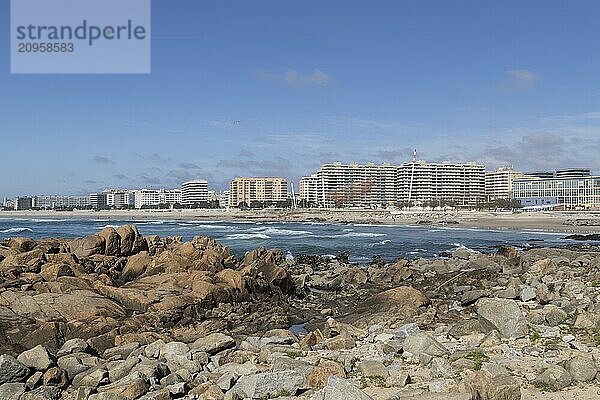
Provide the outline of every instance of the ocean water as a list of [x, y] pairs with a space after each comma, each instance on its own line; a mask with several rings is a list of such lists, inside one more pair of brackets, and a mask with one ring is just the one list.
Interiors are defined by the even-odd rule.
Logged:
[[356, 224], [243, 222], [239, 221], [158, 220], [136, 220], [20, 218], [0, 218], [0, 240], [9, 237], [29, 237], [35, 239], [53, 237], [72, 238], [93, 234], [107, 226], [117, 226], [127, 224], [135, 224], [143, 235], [155, 234], [161, 236], [182, 236], [186, 241], [196, 236], [211, 236], [227, 246], [237, 255], [242, 255], [247, 251], [262, 246], [281, 249], [289, 256], [302, 254], [334, 256], [347, 251], [352, 262], [362, 262], [370, 260], [376, 254], [389, 261], [401, 258], [433, 258], [444, 252], [449, 252], [461, 247], [482, 251], [493, 251], [496, 245], [509, 245], [525, 248], [535, 246], [557, 246], [575, 243], [564, 238], [566, 234], [537, 231], [487, 230], [457, 226], [443, 227], [400, 225], [400, 226]]

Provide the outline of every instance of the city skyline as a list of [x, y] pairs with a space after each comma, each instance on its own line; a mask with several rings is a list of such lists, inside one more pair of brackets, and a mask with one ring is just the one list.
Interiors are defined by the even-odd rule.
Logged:
[[[183, 0], [174, 4], [153, 2], [152, 74], [145, 76], [113, 75], [9, 75], [8, 42], [0, 40], [0, 58], [4, 67], [0, 74], [3, 145], [14, 150], [3, 155], [0, 195], [10, 197], [30, 193], [87, 193], [110, 187], [173, 187], [196, 176], [210, 181], [216, 189], [225, 189], [233, 176], [283, 176], [294, 182], [323, 163], [338, 160], [381, 163], [409, 161], [415, 146], [427, 161], [480, 162], [491, 168], [509, 164], [525, 171], [584, 166], [600, 170], [600, 85], [595, 78], [600, 65], [595, 16], [600, 10], [597, 2], [504, 2], [500, 4], [422, 2], [415, 4], [385, 1], [360, 5], [343, 2], [288, 4], [277, 2], [210, 4]], [[0, 6], [0, 23], [10, 26], [8, 1]]]
[[301, 178], [297, 193], [284, 177], [236, 177], [230, 181], [230, 191], [210, 191], [207, 180], [195, 180], [181, 183], [178, 189], [109, 189], [84, 196], [47, 195], [16, 197], [13, 202], [5, 198], [2, 205], [4, 210], [52, 209], [56, 210], [83, 209], [136, 209], [155, 208], [159, 209], [204, 208], [235, 208], [294, 207], [308, 208], [357, 207], [376, 208], [399, 207], [453, 207], [473, 209], [487, 207], [491, 209], [525, 207], [537, 210], [559, 208], [572, 210], [597, 209], [600, 205], [600, 176], [594, 176], [589, 168], [573, 168], [525, 173], [506, 167], [487, 172], [485, 166], [476, 162], [460, 163], [430, 163], [416, 159], [416, 150], [414, 162], [399, 165], [370, 163], [364, 164], [336, 162], [322, 165], [314, 174]]
[[[147, 190], [157, 190], [161, 189], [168, 190], [180, 190], [183, 185], [200, 181], [205, 182], [209, 192], [223, 192], [229, 190], [231, 182], [237, 179], [255, 179], [282, 178], [288, 181], [288, 186], [293, 183], [296, 194], [300, 191], [300, 186], [303, 179], [315, 175], [323, 166], [339, 164], [346, 165], [362, 165], [371, 164], [375, 166], [381, 166], [388, 165], [394, 167], [411, 166], [414, 160], [408, 160], [397, 163], [393, 163], [386, 161], [376, 163], [371, 161], [361, 162], [351, 161], [347, 162], [337, 160], [321, 163], [317, 169], [297, 174], [298, 180], [290, 180], [286, 175], [277, 176], [273, 175], [269, 176], [253, 176], [249, 174], [232, 176], [226, 183], [224, 187], [219, 186], [202, 176], [196, 176], [184, 181], [168, 186], [159, 184], [140, 186], [110, 186], [100, 187], [94, 190], [87, 192], [74, 192], [69, 190], [62, 192], [44, 192], [36, 191], [25, 193], [20, 193], [13, 195], [6, 195], [0, 192], [0, 198], [11, 199], [16, 197], [45, 196], [87, 196], [91, 194], [114, 190], [132, 191]], [[540, 170], [524, 170], [516, 168], [512, 165], [504, 165], [491, 169], [476, 160], [463, 161], [458, 164], [467, 164], [471, 163], [480, 165], [484, 167], [486, 173], [498, 172], [506, 169], [526, 175], [537, 174], [551, 174], [554, 172], [562, 170], [567, 171], [574, 167], [568, 166], [563, 166], [552, 169]], [[456, 163], [450, 160], [436, 161], [425, 160], [417, 158], [416, 163], [428, 163], [451, 164]], [[584, 166], [574, 168], [578, 169], [582, 168], [588, 170], [591, 175], [595, 176], [595, 170]]]
[[316, 177], [324, 168], [353, 166], [362, 167], [369, 166], [377, 168], [381, 167], [405, 170], [413, 165], [467, 165], [480, 166], [486, 176], [510, 172], [522, 177], [546, 177], [570, 173], [574, 171], [583, 171], [590, 176], [597, 176], [593, 169], [586, 167], [575, 167], [564, 166], [553, 169], [539, 170], [521, 170], [512, 165], [505, 165], [495, 168], [489, 168], [482, 163], [475, 160], [471, 160], [457, 163], [449, 160], [439, 161], [429, 161], [417, 157], [416, 148], [413, 152], [413, 160], [396, 163], [386, 162], [376, 163], [369, 161], [360, 163], [355, 161], [346, 162], [338, 160], [323, 163], [316, 169], [300, 173], [297, 181], [290, 180], [287, 176], [253, 176], [249, 174], [232, 176], [225, 187], [217, 187], [214, 183], [200, 176], [169, 186], [162, 185], [130, 186], [121, 186], [103, 187], [84, 193], [63, 192], [47, 193], [38, 192], [22, 193], [12, 196], [7, 196], [0, 193], [0, 198], [11, 200], [17, 197], [54, 196], [70, 196], [75, 197], [92, 195], [100, 193], [116, 191], [131, 192], [149, 190], [153, 191], [164, 190], [181, 190], [191, 184], [195, 186], [200, 182], [209, 193], [222, 193], [230, 190], [232, 182], [242, 179], [282, 179], [286, 181], [289, 193], [292, 193], [292, 186], [294, 193], [300, 193], [303, 180]]

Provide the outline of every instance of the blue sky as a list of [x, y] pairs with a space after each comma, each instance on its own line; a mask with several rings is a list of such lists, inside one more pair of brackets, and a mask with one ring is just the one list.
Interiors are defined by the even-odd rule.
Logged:
[[148, 75], [11, 75], [9, 53], [9, 1], [0, 4], [0, 125], [1, 149], [0, 196], [50, 193], [85, 193], [108, 187], [174, 187], [189, 178], [207, 178], [214, 189], [222, 189], [233, 176], [284, 176], [294, 180], [317, 169], [321, 162], [346, 161], [402, 162], [410, 159], [411, 149], [416, 147], [422, 160], [481, 161], [491, 168], [509, 163], [522, 170], [588, 166], [600, 173], [600, 1], [530, 1], [241, 1], [153, 0], [152, 5], [152, 73]]

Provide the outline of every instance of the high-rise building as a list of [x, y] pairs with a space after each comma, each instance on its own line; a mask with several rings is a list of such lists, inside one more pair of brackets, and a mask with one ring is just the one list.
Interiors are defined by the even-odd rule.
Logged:
[[229, 207], [239, 207], [244, 206], [251, 207], [255, 203], [277, 203], [286, 201], [288, 197], [287, 186], [287, 179], [278, 177], [267, 177], [263, 178], [253, 177], [247, 177], [243, 178], [236, 178], [232, 180], [230, 184]]
[[18, 211], [19, 210], [29, 210], [33, 208], [34, 202], [33, 197], [32, 197], [26, 196], [28, 197], [19, 197], [15, 198], [14, 203], [14, 209]]
[[301, 179], [300, 198], [308, 203], [326, 207], [339, 206], [357, 206], [368, 207], [394, 205], [400, 203], [422, 206], [431, 205], [451, 205], [467, 207], [473, 207], [484, 200], [485, 178], [485, 169], [483, 165], [472, 163], [457, 164], [453, 163], [428, 163], [421, 161], [396, 166], [388, 164], [377, 165], [372, 163], [362, 164], [343, 164], [339, 162], [323, 165], [316, 174]]
[[184, 182], [181, 186], [182, 201], [181, 205], [191, 205], [209, 202], [208, 184], [206, 180], [191, 180], [193, 181]]
[[503, 167], [493, 171], [487, 171], [485, 174], [485, 195], [487, 202], [500, 199], [505, 200], [511, 199], [513, 194], [513, 183], [515, 179], [523, 177], [525, 175], [520, 172], [514, 171], [512, 167]]
[[131, 206], [133, 202], [132, 199], [133, 195], [130, 191], [121, 189], [107, 189], [102, 192], [102, 194], [106, 195], [106, 205], [111, 208], [120, 209]]
[[458, 207], [474, 207], [485, 200], [485, 167], [474, 162], [464, 163], [453, 163], [449, 162], [437, 163], [428, 163], [421, 160], [400, 165], [398, 169], [398, 191], [400, 203], [420, 206], [427, 205], [446, 205]]
[[397, 167], [389, 164], [377, 165], [373, 163], [361, 164], [356, 163], [344, 164], [340, 162], [323, 164], [317, 173], [301, 179], [300, 186], [300, 199], [310, 205], [327, 206], [360, 206], [391, 205], [397, 201], [396, 183], [397, 177]]
[[323, 202], [321, 196], [322, 192], [322, 178], [316, 173], [306, 177], [301, 177], [300, 182], [299, 190], [300, 190], [299, 196], [302, 206], [312, 207], [321, 205], [322, 207]]
[[104, 209], [108, 208], [107, 200], [107, 196], [106, 193], [92, 193], [89, 195], [89, 199], [91, 208], [96, 210], [100, 209]]
[[220, 191], [219, 194], [218, 199], [218, 203], [220, 208], [229, 208], [230, 192], [229, 190], [224, 190], [226, 191]]

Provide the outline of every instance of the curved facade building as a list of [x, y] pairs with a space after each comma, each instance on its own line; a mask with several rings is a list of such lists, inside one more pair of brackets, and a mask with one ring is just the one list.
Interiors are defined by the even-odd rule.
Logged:
[[182, 205], [190, 205], [202, 203], [209, 201], [208, 184], [206, 180], [194, 180], [185, 182], [181, 185], [182, 201]]

